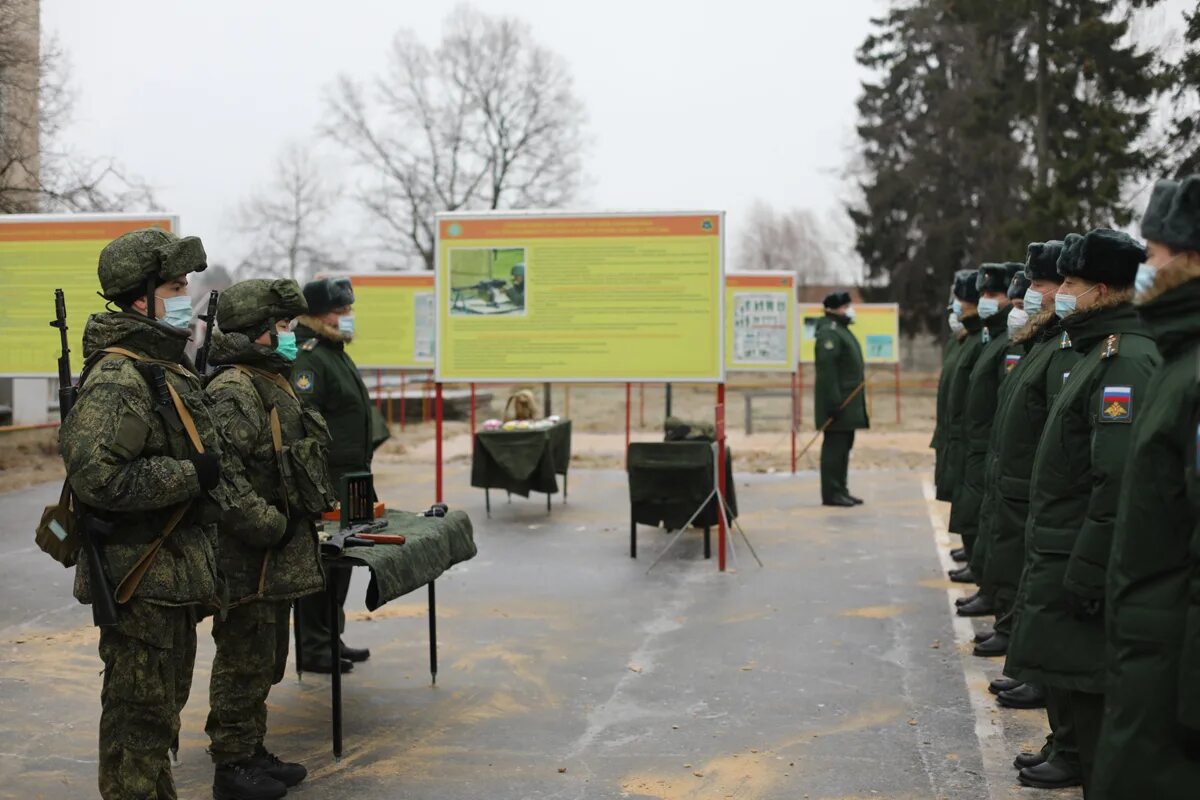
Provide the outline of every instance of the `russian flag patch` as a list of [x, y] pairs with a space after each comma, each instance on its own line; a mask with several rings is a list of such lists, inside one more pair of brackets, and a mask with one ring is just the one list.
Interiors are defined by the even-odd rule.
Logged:
[[1006, 373], [1011, 372], [1018, 364], [1022, 357], [1020, 354], [1007, 354], [1005, 360], [1005, 367]]
[[1103, 391], [1101, 405], [1100, 422], [1132, 422], [1132, 387], [1126, 386], [1106, 386]]

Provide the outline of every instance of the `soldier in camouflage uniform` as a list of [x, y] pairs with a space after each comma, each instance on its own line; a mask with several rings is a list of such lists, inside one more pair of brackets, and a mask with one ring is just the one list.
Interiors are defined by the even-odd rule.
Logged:
[[303, 765], [283, 762], [264, 748], [267, 714], [266, 701], [271, 685], [282, 679], [288, 649], [290, 600], [320, 591], [324, 587], [314, 523], [320, 512], [332, 506], [334, 497], [325, 465], [329, 434], [322, 416], [302, 405], [291, 386], [291, 368], [297, 352], [295, 335], [287, 330], [290, 321], [308, 310], [299, 286], [292, 280], [248, 280], [232, 286], [220, 296], [210, 361], [219, 368], [208, 384], [214, 415], [226, 435], [227, 447], [241, 459], [251, 490], [238, 509], [221, 520], [217, 560], [228, 585], [230, 605], [225, 616], [213, 620], [213, 636], [216, 646], [210, 686], [211, 711], [205, 728], [211, 739], [210, 753], [216, 766], [213, 796], [219, 800], [253, 800], [281, 797], [307, 775]]
[[[107, 575], [120, 600], [118, 624], [100, 629], [99, 652], [104, 664], [99, 733], [99, 791], [103, 798], [176, 798], [168, 751], [179, 730], [179, 716], [189, 694], [196, 647], [195, 626], [201, 608], [217, 606], [220, 591], [215, 566], [216, 521], [228, 495], [216, 428], [198, 379], [184, 355], [191, 313], [186, 291], [188, 274], [206, 269], [206, 256], [199, 238], [180, 238], [156, 228], [123, 234], [100, 252], [98, 273], [103, 296], [121, 310], [92, 315], [83, 336], [85, 364], [77, 401], [60, 430], [60, 447], [71, 489], [88, 514], [111, 524], [111, 533], [99, 542]], [[85, 605], [93, 601], [87, 567], [76, 568], [74, 595]], [[197, 448], [183, 422], [186, 415], [203, 450]], [[184, 415], [167, 395], [173, 389]]]

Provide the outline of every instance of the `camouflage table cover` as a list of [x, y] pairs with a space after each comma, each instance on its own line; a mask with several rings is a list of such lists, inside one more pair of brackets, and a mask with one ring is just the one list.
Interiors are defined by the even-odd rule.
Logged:
[[452, 511], [443, 518], [419, 516], [411, 512], [389, 510], [385, 513], [390, 525], [381, 534], [403, 534], [406, 538], [405, 544], [347, 548], [341, 557], [324, 559], [327, 565], [365, 565], [372, 573], [365, 600], [367, 608], [372, 611], [395, 599], [432, 582], [453, 565], [469, 560], [477, 554], [471, 521], [463, 511]]
[[[714, 451], [711, 443], [698, 441], [635, 443], [630, 445], [628, 456], [628, 476], [633, 522], [657, 527], [661, 522], [670, 530], [676, 530], [690, 518], [711, 493], [714, 483], [713, 477]], [[733, 475], [731, 447], [726, 446], [725, 498], [733, 518], [737, 517], [737, 502]], [[692, 524], [697, 527], [711, 527], [718, 523], [716, 498], [704, 507]]]
[[480, 431], [475, 434], [472, 460], [471, 485], [476, 488], [501, 489], [527, 498], [531, 492], [553, 494], [559, 491], [556, 475], [566, 475], [571, 455], [571, 421], [565, 420], [547, 429], [514, 431]]

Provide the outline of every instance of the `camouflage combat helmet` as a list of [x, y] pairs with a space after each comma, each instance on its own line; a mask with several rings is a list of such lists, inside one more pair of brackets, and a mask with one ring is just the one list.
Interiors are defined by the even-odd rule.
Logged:
[[308, 305], [297, 283], [289, 279], [250, 279], [235, 284], [220, 294], [217, 310], [217, 324], [222, 331], [254, 331], [277, 320], [289, 320], [308, 312]]
[[104, 247], [99, 256], [98, 273], [103, 297], [109, 300], [118, 300], [136, 292], [151, 294], [156, 286], [182, 277], [190, 272], [201, 272], [207, 268], [206, 254], [199, 237], [179, 237], [172, 233], [156, 228], [146, 228], [123, 234]]

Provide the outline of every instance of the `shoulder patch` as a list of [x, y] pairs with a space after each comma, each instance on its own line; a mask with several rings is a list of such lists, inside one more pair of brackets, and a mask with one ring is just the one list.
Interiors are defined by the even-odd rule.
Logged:
[[828, 350], [832, 350], [836, 347], [832, 339], [825, 339], [824, 344], [824, 349]]
[[296, 372], [293, 382], [298, 393], [312, 393], [315, 383], [315, 376], [313, 370], [301, 370]]
[[1105, 386], [1101, 398], [1100, 421], [1107, 423], [1121, 422], [1126, 423], [1132, 422], [1133, 418], [1132, 410], [1133, 390], [1131, 386]]
[[991, 340], [991, 336], [990, 332], [988, 328], [984, 327], [981, 331], [981, 340], [984, 345], [987, 345]]
[[1015, 368], [1022, 358], [1022, 355], [1018, 354], [1007, 354], [1005, 358], [1005, 372], [1010, 372]]
[[1101, 353], [1101, 359], [1110, 359], [1118, 354], [1119, 340], [1119, 334], [1114, 334], [1107, 337], [1104, 343]]
[[1059, 349], [1069, 349], [1073, 347], [1073, 344], [1067, 331], [1063, 331], [1059, 343]]
[[319, 342], [319, 338], [313, 337], [305, 342], [301, 345], [300, 349], [307, 352], [310, 352], [315, 349]]

